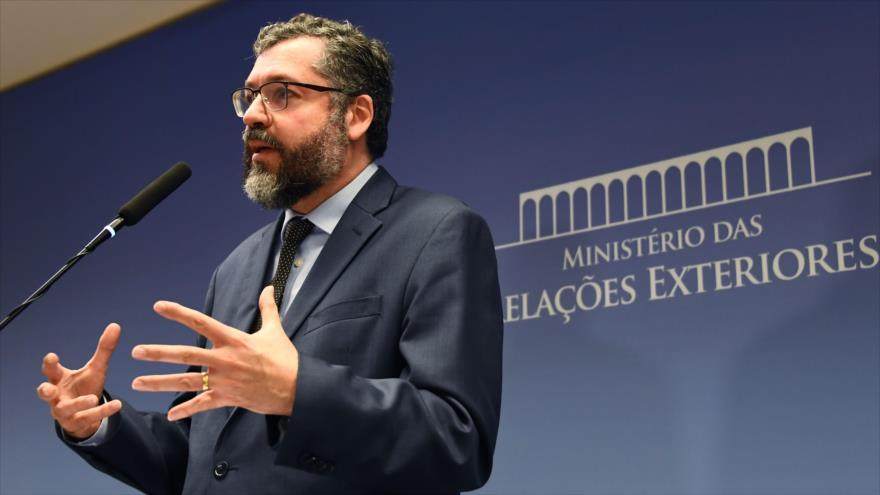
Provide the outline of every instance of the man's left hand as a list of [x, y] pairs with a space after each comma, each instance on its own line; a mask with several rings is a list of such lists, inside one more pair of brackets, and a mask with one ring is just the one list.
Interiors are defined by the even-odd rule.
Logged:
[[268, 285], [259, 296], [259, 308], [262, 318], [262, 327], [252, 335], [228, 326], [202, 313], [173, 302], [159, 301], [154, 306], [154, 310], [165, 318], [179, 322], [210, 340], [214, 344], [212, 349], [191, 346], [169, 345], [139, 345], [133, 348], [132, 355], [135, 359], [206, 367], [209, 390], [203, 391], [203, 374], [193, 372], [161, 375], [141, 376], [133, 379], [132, 388], [142, 391], [202, 391], [192, 399], [178, 405], [168, 411], [168, 420], [173, 421], [189, 417], [196, 413], [220, 407], [237, 406], [262, 414], [291, 415], [294, 402], [298, 368], [298, 352], [282, 327], [278, 310], [273, 297], [274, 289]]

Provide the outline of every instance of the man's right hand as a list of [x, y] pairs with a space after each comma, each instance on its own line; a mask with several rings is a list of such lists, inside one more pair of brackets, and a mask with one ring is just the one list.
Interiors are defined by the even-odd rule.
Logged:
[[73, 440], [82, 440], [92, 436], [98, 429], [103, 419], [119, 411], [122, 406], [122, 402], [116, 399], [100, 405], [106, 374], [110, 358], [119, 340], [121, 329], [118, 324], [111, 323], [105, 329], [99, 340], [98, 345], [91, 359], [81, 369], [71, 370], [61, 365], [57, 355], [51, 352], [45, 356], [42, 363], [42, 372], [49, 379], [38, 386], [37, 393], [40, 398], [48, 403], [52, 417], [56, 420], [69, 438]]

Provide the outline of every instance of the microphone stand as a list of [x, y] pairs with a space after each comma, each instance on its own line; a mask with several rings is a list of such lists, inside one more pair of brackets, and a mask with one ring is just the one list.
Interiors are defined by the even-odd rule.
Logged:
[[79, 261], [88, 254], [89, 254], [99, 245], [108, 239], [114, 237], [117, 231], [123, 227], [124, 218], [118, 217], [102, 229], [81, 251], [71, 258], [53, 275], [39, 288], [24, 301], [0, 321], [0, 332], [32, 303], [44, 295], [54, 283]]
[[114, 237], [117, 231], [125, 225], [133, 226], [191, 176], [191, 169], [185, 162], [178, 162], [143, 189], [119, 209], [117, 217], [103, 229], [78, 253], [67, 261], [63, 266], [26, 300], [10, 312], [0, 323], [1, 332], [7, 325], [33, 302], [43, 296], [56, 281], [83, 257], [90, 253], [99, 245], [108, 239]]

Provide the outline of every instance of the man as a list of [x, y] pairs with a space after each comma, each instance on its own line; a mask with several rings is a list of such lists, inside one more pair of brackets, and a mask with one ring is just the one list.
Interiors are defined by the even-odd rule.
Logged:
[[217, 268], [210, 283], [204, 314], [171, 302], [156, 302], [155, 311], [198, 332], [198, 346], [136, 345], [133, 358], [189, 365], [185, 373], [136, 377], [135, 390], [181, 392], [166, 414], [138, 412], [103, 391], [107, 363], [119, 339], [120, 325], [107, 325], [92, 359], [80, 370], [64, 369], [55, 353], [45, 356], [42, 369], [49, 380], [38, 387], [38, 395], [48, 403], [62, 439], [93, 466], [147, 493], [308, 493], [457, 492], [482, 486], [489, 476], [499, 420], [502, 328], [500, 299], [493, 245], [486, 223], [458, 200], [397, 185], [387, 172], [373, 162], [385, 152], [391, 100], [391, 61], [383, 45], [348, 24], [301, 14], [288, 21], [264, 27], [255, 43], [256, 62], [243, 88], [232, 93], [236, 112], [245, 123], [245, 192], [264, 207], [285, 209], [279, 219], [250, 236]]

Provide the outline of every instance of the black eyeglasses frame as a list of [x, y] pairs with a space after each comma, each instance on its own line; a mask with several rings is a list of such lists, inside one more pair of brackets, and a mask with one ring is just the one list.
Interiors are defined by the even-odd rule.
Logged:
[[[276, 84], [280, 83], [286, 86], [292, 86], [305, 88], [320, 92], [338, 92], [350, 96], [358, 96], [361, 92], [330, 87], [308, 83], [304, 83], [293, 81], [279, 80], [266, 82], [255, 89], [244, 87], [233, 90], [230, 95], [233, 100], [233, 105], [238, 116], [243, 117], [248, 108], [242, 109], [240, 116], [238, 107], [235, 103], [237, 94], [245, 90], [250, 92], [253, 98], [250, 102], [251, 105], [256, 99], [258, 94], [265, 104], [267, 99], [262, 95], [261, 90], [266, 86], [270, 84]], [[273, 111], [281, 111], [287, 108], [289, 99], [285, 96], [285, 103], [284, 107], [277, 109], [269, 109]]]

